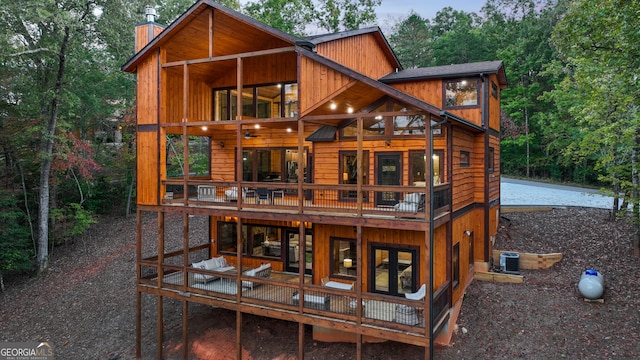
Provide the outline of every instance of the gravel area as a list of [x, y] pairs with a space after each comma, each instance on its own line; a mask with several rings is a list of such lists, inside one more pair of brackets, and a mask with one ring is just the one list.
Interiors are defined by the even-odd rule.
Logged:
[[[549, 211], [504, 214], [495, 249], [543, 253], [562, 252], [564, 259], [549, 270], [522, 270], [524, 284], [510, 284], [474, 281], [468, 289], [452, 343], [447, 348], [434, 350], [434, 359], [640, 359], [640, 278], [638, 274], [640, 258], [634, 256], [631, 245], [632, 228], [626, 221], [610, 222], [608, 211], [600, 209], [566, 208]], [[50, 341], [58, 359], [133, 359], [135, 354], [135, 217], [127, 218], [104, 218], [82, 239], [62, 245], [53, 251], [50, 271], [41, 277], [15, 276], [5, 279], [7, 290], [0, 294], [0, 341]], [[189, 306], [191, 359], [235, 359], [235, 312], [193, 304]], [[243, 359], [296, 359], [298, 324], [244, 315]], [[164, 303], [165, 323], [164, 355], [169, 359], [181, 359], [181, 302], [169, 300]], [[363, 359], [424, 359], [424, 349], [392, 342], [363, 345]], [[356, 352], [355, 344], [327, 344], [313, 341], [307, 331], [305, 359], [354, 359]], [[604, 303], [585, 303], [576, 288], [581, 273], [588, 268], [595, 268], [604, 275], [605, 286]], [[143, 296], [143, 353], [145, 359], [156, 357], [155, 332], [156, 304], [153, 296]], [[167, 239], [181, 239], [183, 229], [180, 216], [167, 217]], [[148, 235], [153, 237], [156, 218], [143, 219]], [[190, 231], [196, 232], [206, 227], [197, 225], [203, 218], [195, 218]]]

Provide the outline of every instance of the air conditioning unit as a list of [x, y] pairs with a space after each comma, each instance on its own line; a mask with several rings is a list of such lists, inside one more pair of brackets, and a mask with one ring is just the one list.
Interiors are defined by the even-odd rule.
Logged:
[[500, 268], [502, 272], [512, 274], [520, 274], [519, 253], [500, 253]]

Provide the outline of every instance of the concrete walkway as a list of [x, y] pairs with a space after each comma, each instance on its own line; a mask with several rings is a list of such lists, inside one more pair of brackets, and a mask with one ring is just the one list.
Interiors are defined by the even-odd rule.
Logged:
[[581, 206], [608, 209], [612, 208], [614, 198], [600, 195], [598, 190], [530, 181], [520, 180], [503, 177], [501, 179], [501, 205], [542, 205], [565, 206]]

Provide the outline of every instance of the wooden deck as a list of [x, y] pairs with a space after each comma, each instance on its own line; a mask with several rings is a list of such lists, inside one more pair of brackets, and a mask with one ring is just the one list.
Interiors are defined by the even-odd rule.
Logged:
[[[154, 267], [143, 265], [143, 272], [148, 274], [138, 281], [138, 291], [207, 304], [280, 319], [297, 321], [309, 324], [322, 325], [340, 330], [423, 346], [428, 342], [429, 337], [425, 335], [425, 302], [371, 293], [361, 293], [359, 299], [356, 291], [339, 289], [312, 284], [310, 276], [303, 276], [304, 285], [300, 287], [300, 275], [295, 273], [271, 272], [270, 278], [259, 278], [240, 276], [233, 272], [212, 272], [189, 268], [186, 274], [181, 270], [173, 271], [167, 268], [160, 281]], [[195, 273], [215, 274], [216, 279], [205, 282], [195, 280]], [[248, 280], [255, 282], [253, 289], [237, 285]], [[298, 301], [303, 293], [305, 302]], [[362, 306], [358, 310], [358, 302]]]

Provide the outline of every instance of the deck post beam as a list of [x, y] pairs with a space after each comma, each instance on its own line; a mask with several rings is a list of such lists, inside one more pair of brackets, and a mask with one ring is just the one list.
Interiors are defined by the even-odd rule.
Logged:
[[157, 297], [157, 338], [156, 342], [157, 350], [157, 360], [163, 360], [163, 297], [160, 293]]

